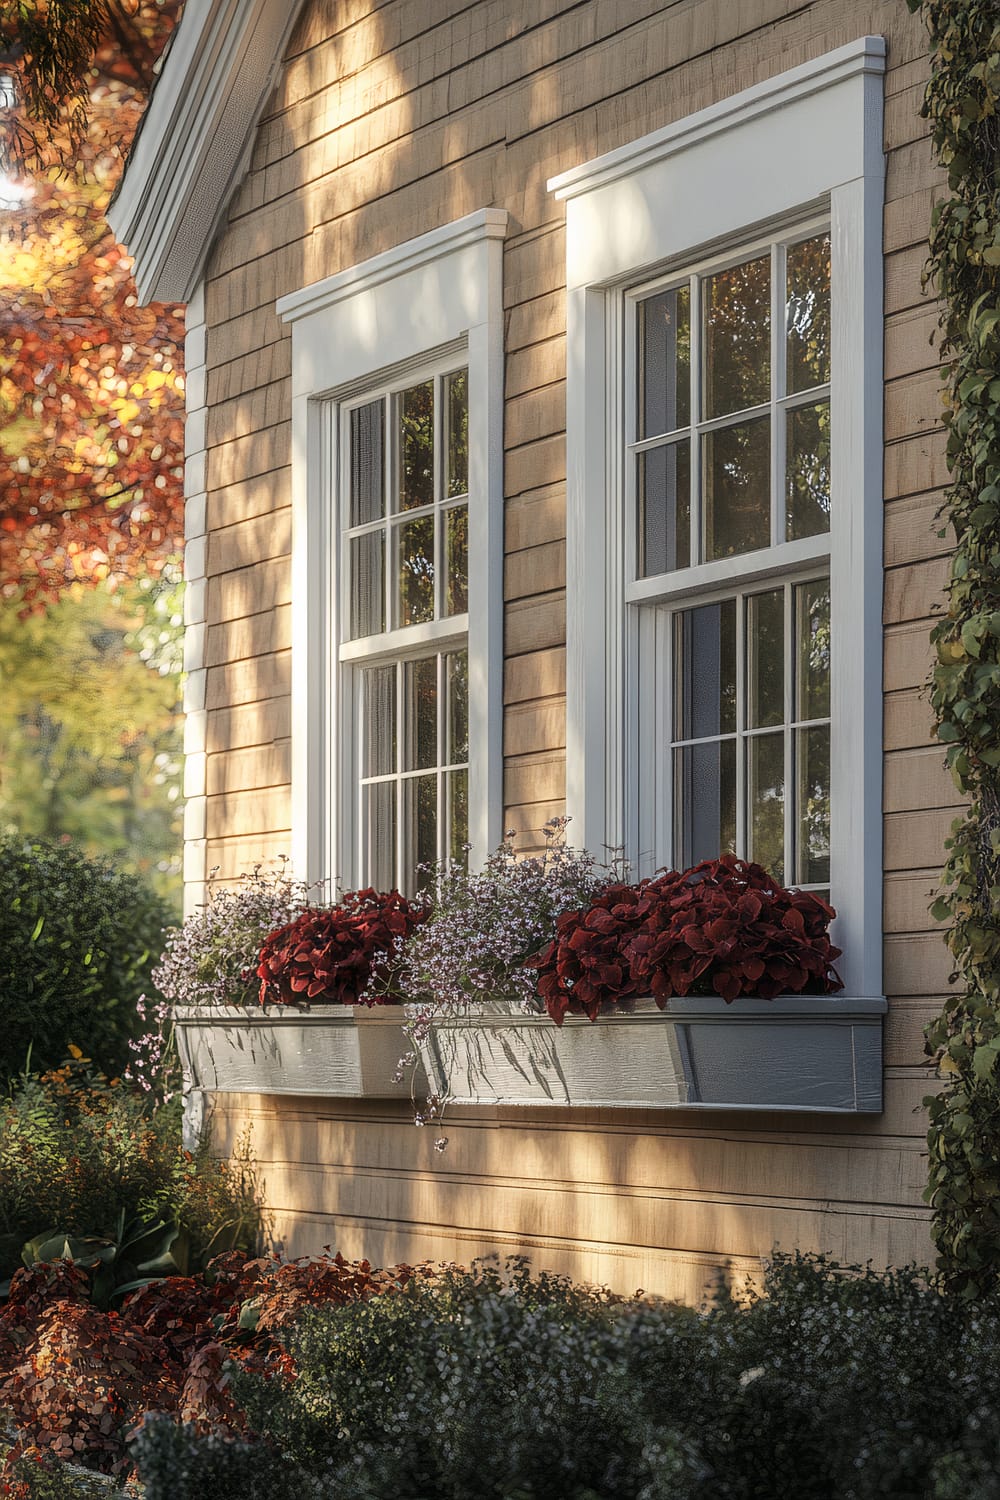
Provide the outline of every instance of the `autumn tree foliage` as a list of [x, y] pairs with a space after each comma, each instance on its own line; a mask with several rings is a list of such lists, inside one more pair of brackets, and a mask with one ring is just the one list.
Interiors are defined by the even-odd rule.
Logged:
[[183, 309], [172, 306], [138, 306], [127, 254], [115, 241], [103, 217], [144, 106], [155, 62], [181, 7], [178, 0], [40, 0], [29, 7], [0, 0], [0, 317], [0, 596], [30, 607], [54, 599], [70, 580], [111, 581], [158, 573], [181, 550], [183, 530]]

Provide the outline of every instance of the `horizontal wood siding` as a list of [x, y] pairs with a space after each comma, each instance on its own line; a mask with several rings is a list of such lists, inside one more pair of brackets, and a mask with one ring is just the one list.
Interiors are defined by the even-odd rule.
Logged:
[[216, 1125], [223, 1145], [251, 1117], [279, 1237], [300, 1251], [334, 1239], [346, 1251], [384, 1259], [529, 1247], [539, 1260], [630, 1288], [641, 1285], [695, 1299], [717, 1267], [741, 1275], [776, 1243], [824, 1248], [851, 1259], [928, 1259], [921, 1101], [929, 1086], [920, 1033], [948, 984], [949, 959], [927, 909], [958, 799], [932, 741], [925, 697], [930, 619], [940, 606], [949, 546], [935, 516], [946, 474], [932, 306], [920, 284], [931, 206], [943, 187], [918, 110], [926, 73], [924, 29], [898, 0], [576, 0], [383, 0], [314, 0], [306, 5], [206, 280], [208, 424], [207, 679], [207, 862], [223, 881], [287, 848], [289, 820], [290, 337], [274, 313], [274, 299], [475, 209], [495, 203], [512, 215], [505, 251], [505, 823], [531, 848], [565, 793], [565, 239], [563, 209], [544, 188], [547, 177], [868, 32], [887, 36], [885, 266], [885, 794], [886, 1113], [876, 1121], [819, 1122], [678, 1114], [455, 1113], [443, 1157], [395, 1106], [331, 1108], [322, 1101], [221, 1100]]

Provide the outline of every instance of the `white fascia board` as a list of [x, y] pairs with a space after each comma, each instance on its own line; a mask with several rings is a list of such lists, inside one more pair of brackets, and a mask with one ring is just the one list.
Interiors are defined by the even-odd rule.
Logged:
[[186, 301], [197, 283], [219, 222], [244, 171], [247, 149], [260, 113], [275, 84], [287, 41], [301, 7], [301, 0], [188, 0], [153, 93], [107, 220], [134, 260], [134, 274], [140, 301]]

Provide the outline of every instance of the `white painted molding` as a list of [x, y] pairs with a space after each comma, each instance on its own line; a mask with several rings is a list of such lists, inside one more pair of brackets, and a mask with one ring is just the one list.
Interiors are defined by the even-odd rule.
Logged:
[[479, 244], [483, 239], [495, 238], [502, 241], [505, 235], [508, 217], [506, 209], [485, 208], [424, 234], [354, 266], [281, 298], [276, 302], [276, 310], [284, 322], [292, 323], [370, 290], [410, 271], [424, 269], [436, 260], [452, 256], [467, 246]]
[[548, 179], [547, 188], [559, 199], [571, 198], [632, 174], [644, 166], [657, 163], [733, 129], [743, 129], [757, 116], [770, 114], [796, 101], [814, 99], [821, 91], [868, 72], [879, 78], [885, 72], [886, 40], [878, 36], [866, 36], [670, 124], [635, 141]]
[[506, 211], [486, 208], [279, 300], [278, 313], [292, 325], [292, 854], [297, 874], [308, 881], [353, 878], [349, 849], [344, 848], [342, 712], [338, 699], [340, 678], [336, 567], [337, 534], [332, 512], [337, 468], [337, 403], [408, 363], [432, 360], [443, 351], [465, 351], [470, 373], [469, 446], [470, 494], [469, 598], [470, 740], [470, 842], [479, 861], [499, 842], [502, 820], [502, 760], [503, 342], [502, 261]]
[[223, 213], [245, 170], [246, 156], [259, 115], [275, 84], [288, 39], [303, 0], [186, 0], [182, 18], [173, 36], [108, 217], [111, 228], [135, 260], [134, 273], [140, 301], [184, 301], [191, 297]]
[[207, 734], [205, 649], [207, 636], [207, 533], [206, 456], [203, 447], [191, 447], [205, 428], [206, 390], [206, 336], [203, 289], [199, 283], [187, 308], [185, 344], [186, 400], [186, 441], [190, 441], [185, 459], [184, 652], [185, 681], [183, 707], [185, 715], [184, 738], [185, 763], [184, 782], [184, 910], [187, 915], [205, 900], [207, 800]]
[[576, 841], [593, 848], [634, 842], [638, 747], [628, 731], [637, 688], [622, 593], [624, 528], [617, 388], [623, 292], [664, 268], [689, 264], [818, 210], [830, 214], [833, 249], [833, 520], [830, 540], [834, 620], [833, 674], [832, 867], [842, 974], [849, 994], [881, 994], [881, 839], [882, 209], [884, 182], [882, 103], [885, 44], [881, 37], [866, 37], [559, 176], [548, 184], [567, 206], [567, 573], [567, 799]]

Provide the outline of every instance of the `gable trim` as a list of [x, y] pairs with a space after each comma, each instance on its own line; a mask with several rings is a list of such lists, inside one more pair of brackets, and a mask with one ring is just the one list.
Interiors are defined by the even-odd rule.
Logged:
[[140, 301], [187, 301], [197, 284], [221, 219], [244, 173], [255, 126], [278, 77], [286, 45], [303, 0], [187, 0], [107, 218], [114, 232], [135, 260], [134, 275]]

